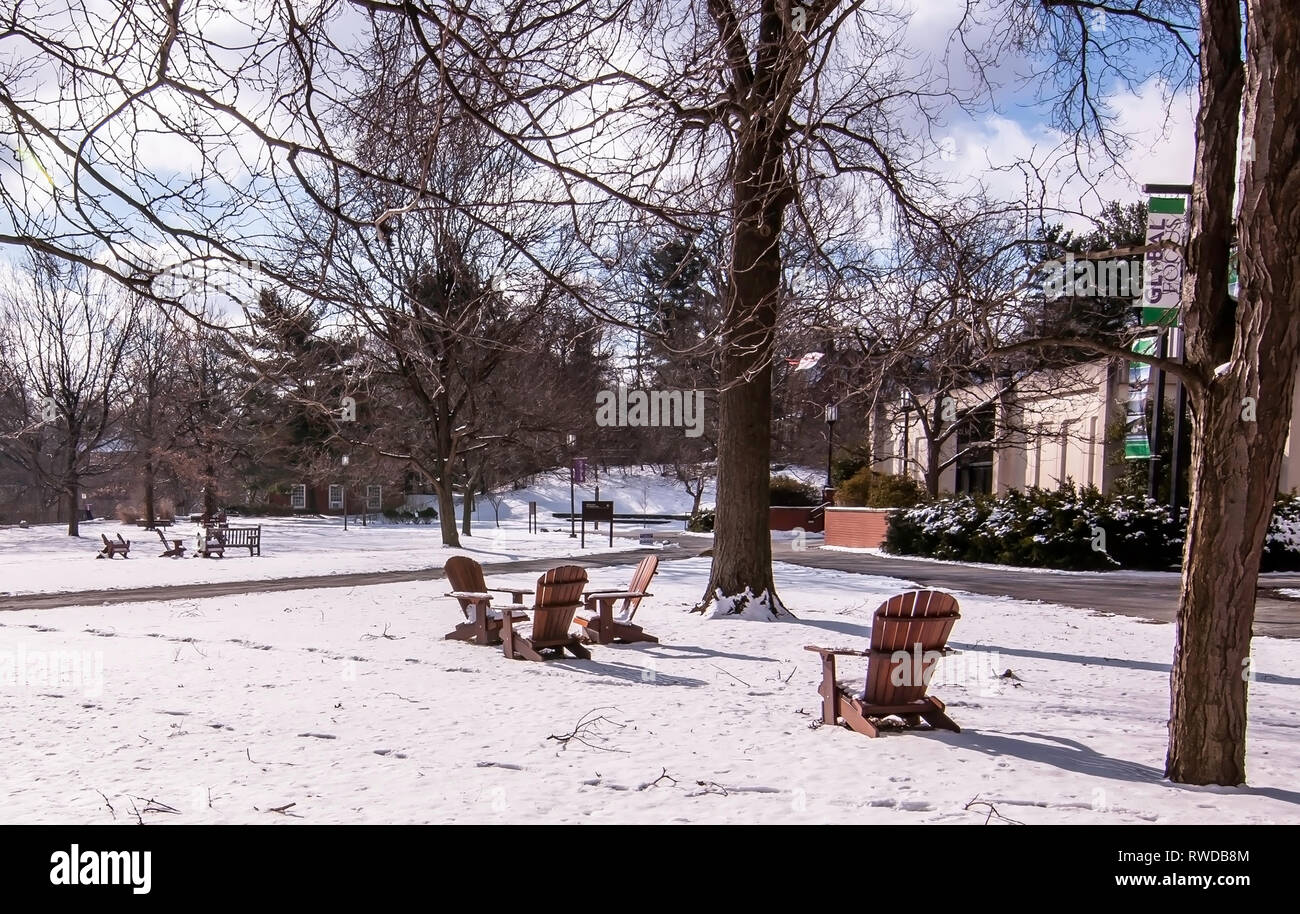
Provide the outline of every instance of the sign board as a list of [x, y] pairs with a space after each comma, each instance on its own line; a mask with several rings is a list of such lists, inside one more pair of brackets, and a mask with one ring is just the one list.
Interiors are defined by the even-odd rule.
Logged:
[[643, 546], [654, 546], [654, 538], [652, 533], [644, 533], [644, 532], [639, 535], [639, 544]]
[[[1141, 362], [1129, 362], [1129, 394], [1126, 405], [1125, 458], [1131, 460], [1149, 459], [1152, 453], [1146, 413], [1150, 380], [1150, 366]], [[1140, 354], [1151, 355], [1156, 351], [1156, 338], [1149, 337], [1135, 341], [1131, 349]]]
[[612, 501], [583, 501], [581, 511], [581, 522], [582, 529], [580, 545], [585, 547], [585, 528], [588, 521], [598, 523], [603, 521], [609, 523], [609, 546], [613, 546], [613, 530], [614, 510]]
[[1144, 282], [1141, 313], [1143, 326], [1175, 326], [1179, 323], [1183, 269], [1181, 247], [1186, 243], [1188, 232], [1188, 217], [1185, 197], [1150, 197], [1148, 205], [1147, 245], [1167, 243], [1175, 246], [1148, 251], [1144, 261]]

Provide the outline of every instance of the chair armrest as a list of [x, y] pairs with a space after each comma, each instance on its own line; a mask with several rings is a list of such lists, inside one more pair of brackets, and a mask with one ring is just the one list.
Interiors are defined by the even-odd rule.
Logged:
[[611, 592], [593, 592], [584, 594], [583, 599], [588, 602], [598, 598], [605, 599], [614, 599], [637, 598], [649, 595], [642, 592]]
[[535, 591], [531, 588], [488, 588], [489, 591], [499, 593], [505, 593], [513, 595], [523, 595], [530, 594]]
[[831, 655], [869, 656], [871, 652], [867, 651], [848, 649], [840, 649], [828, 648], [806, 645], [803, 649], [824, 655]]
[[473, 600], [477, 602], [486, 601], [490, 602], [492, 598], [490, 594], [481, 592], [463, 592], [457, 591], [447, 593], [446, 596], [461, 599]]

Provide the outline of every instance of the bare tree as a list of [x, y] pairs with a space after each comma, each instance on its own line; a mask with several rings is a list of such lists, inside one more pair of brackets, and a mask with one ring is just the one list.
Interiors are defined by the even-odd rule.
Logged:
[[[1097, 353], [1152, 363], [1177, 376], [1187, 388], [1192, 416], [1191, 499], [1172, 677], [1168, 777], [1182, 783], [1237, 785], [1244, 782], [1250, 644], [1260, 560], [1275, 498], [1300, 357], [1300, 263], [1296, 259], [1300, 138], [1292, 127], [1300, 113], [1300, 6], [1280, 0], [1165, 0], [1161, 3], [1015, 0], [1001, 4], [1018, 43], [1039, 46], [1054, 54], [1060, 125], [1071, 129], [1078, 148], [1097, 141], [1113, 153], [1121, 140], [1102, 97], [1119, 73], [1136, 80], [1135, 71], [1115, 68], [1119, 60], [1152, 59], [1176, 85], [1199, 86], [1194, 179], [1181, 299], [1186, 342], [1183, 362], [1131, 354], [1123, 340], [1031, 339], [1007, 349], [1073, 346]], [[1228, 294], [1228, 267], [1235, 226], [1241, 249], [1239, 306]]]
[[49, 257], [34, 257], [28, 270], [11, 272], [4, 289], [0, 320], [9, 328], [15, 374], [23, 388], [23, 432], [0, 443], [14, 460], [27, 467], [39, 482], [63, 496], [70, 536], [78, 536], [82, 510], [79, 498], [86, 481], [107, 472], [120, 462], [117, 437], [125, 402], [124, 373], [127, 351], [135, 331], [137, 311], [135, 301], [82, 267], [65, 265]]

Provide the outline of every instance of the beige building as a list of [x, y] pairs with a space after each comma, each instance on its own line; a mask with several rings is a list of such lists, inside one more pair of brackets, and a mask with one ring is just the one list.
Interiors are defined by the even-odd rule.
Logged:
[[[906, 473], [923, 482], [929, 473], [937, 475], [939, 493], [999, 493], [1031, 487], [1056, 488], [1067, 480], [1108, 491], [1120, 469], [1117, 456], [1123, 452], [1122, 432], [1129, 390], [1125, 366], [1119, 361], [1103, 360], [1019, 379], [1014, 385], [990, 383], [952, 392], [946, 398], [902, 400], [879, 409], [875, 440], [876, 468], [887, 473]], [[1288, 469], [1300, 478], [1300, 469], [1288, 463]], [[925, 409], [925, 419], [918, 415], [917, 404]]]

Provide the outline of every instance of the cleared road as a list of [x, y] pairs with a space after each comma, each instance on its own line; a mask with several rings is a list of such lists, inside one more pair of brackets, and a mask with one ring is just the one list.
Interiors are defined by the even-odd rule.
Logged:
[[[773, 542], [775, 560], [846, 572], [900, 578], [924, 586], [1053, 603], [1170, 623], [1175, 619], [1179, 585], [1177, 574], [1120, 572], [1087, 574], [994, 567], [980, 567], [810, 548], [796, 551], [787, 540]], [[414, 570], [323, 575], [277, 579], [0, 597], [0, 611], [7, 611], [162, 600], [207, 598], [247, 593], [349, 587], [442, 579], [442, 568]], [[1285, 587], [1300, 590], [1300, 574], [1273, 574], [1262, 578], [1256, 607], [1255, 634], [1286, 638], [1300, 637], [1300, 602], [1277, 592]], [[576, 558], [533, 559], [484, 565], [488, 573], [540, 572], [564, 561], [591, 567], [607, 567], [635, 564], [649, 549]], [[710, 543], [708, 538], [654, 530], [656, 540], [677, 543], [660, 552], [663, 561], [697, 557]]]

